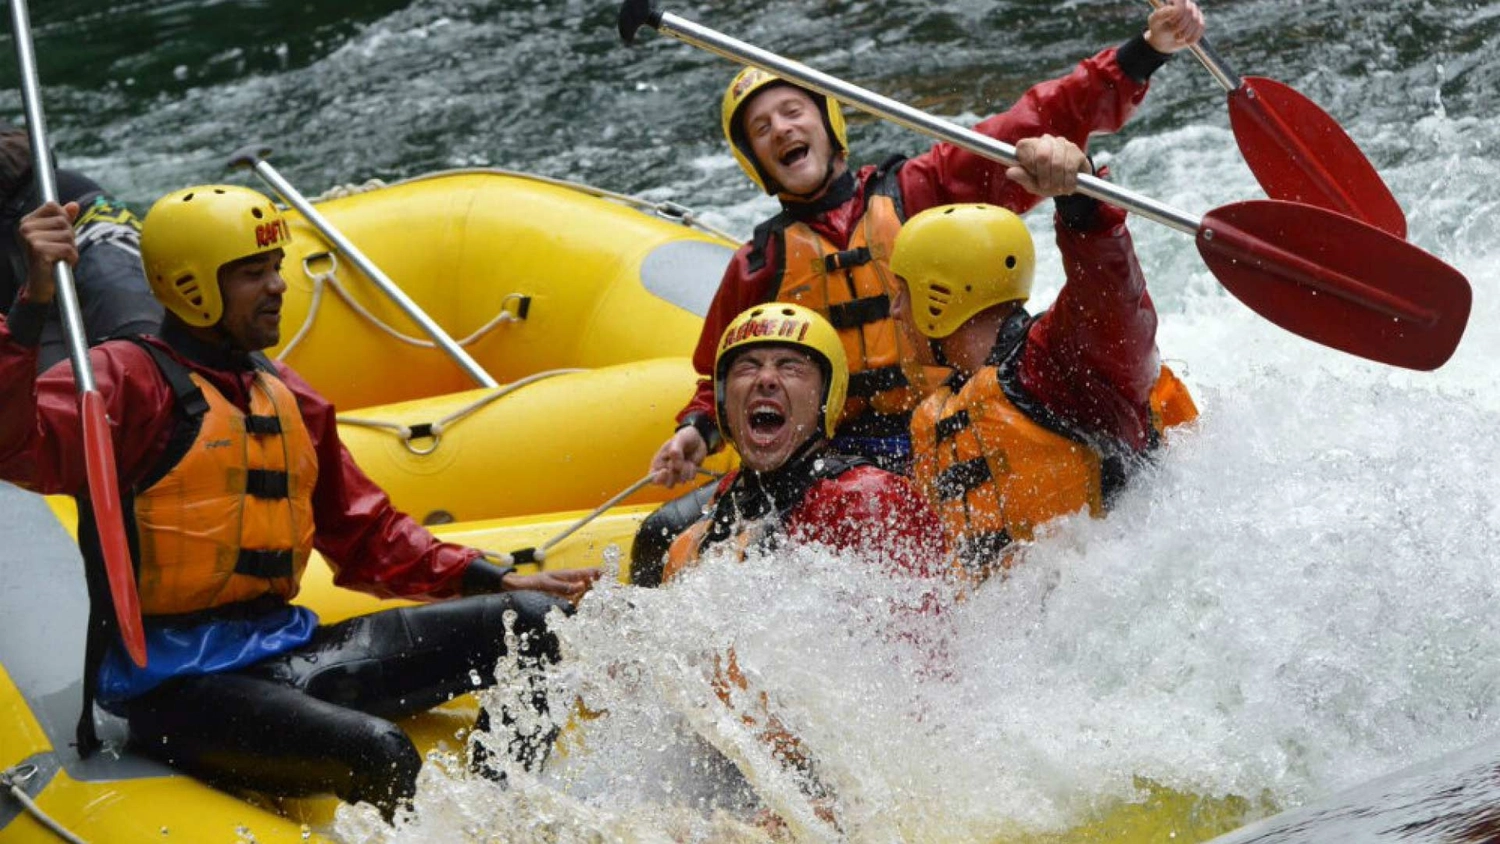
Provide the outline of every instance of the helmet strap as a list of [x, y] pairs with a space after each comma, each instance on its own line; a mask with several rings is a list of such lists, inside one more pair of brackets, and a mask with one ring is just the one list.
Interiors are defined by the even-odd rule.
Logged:
[[[834, 176], [834, 158], [829, 160], [829, 170], [818, 189], [795, 199], [785, 194], [780, 196], [783, 208], [789, 215], [798, 220], [806, 220], [842, 205], [854, 196], [857, 186], [857, 182], [852, 171], [846, 168], [841, 174]], [[801, 199], [805, 196], [816, 198]]]

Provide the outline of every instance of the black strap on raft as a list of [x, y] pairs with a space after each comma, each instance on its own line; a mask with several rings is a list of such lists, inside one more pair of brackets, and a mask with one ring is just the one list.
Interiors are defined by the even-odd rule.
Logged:
[[890, 297], [885, 294], [879, 294], [874, 296], [860, 298], [829, 306], [828, 320], [835, 329], [854, 328], [886, 319], [890, 315], [891, 309]]
[[868, 398], [885, 391], [907, 386], [909, 382], [905, 373], [898, 364], [849, 374], [848, 396], [859, 398]]
[[512, 565], [519, 565], [539, 562], [537, 561], [537, 547], [530, 547], [516, 550], [510, 554]]

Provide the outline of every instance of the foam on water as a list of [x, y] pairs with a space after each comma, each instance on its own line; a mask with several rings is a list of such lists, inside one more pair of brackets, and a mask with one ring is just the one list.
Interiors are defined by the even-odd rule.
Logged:
[[[552, 679], [557, 713], [578, 697], [603, 717], [580, 720], [569, 736], [583, 743], [538, 776], [512, 770], [504, 790], [444, 758], [424, 772], [415, 813], [390, 830], [366, 806], [341, 809], [335, 832], [347, 841], [751, 841], [767, 837], [749, 823], [762, 805], [781, 812], [804, 840], [829, 837], [796, 776], [784, 770], [713, 691], [713, 658], [732, 646], [753, 684], [808, 747], [850, 837], [861, 841], [988, 840], [1005, 831], [1068, 829], [1111, 800], [1138, 798], [1142, 778], [1183, 791], [1294, 805], [1500, 733], [1500, 637], [1493, 609], [1500, 498], [1489, 478], [1499, 456], [1500, 198], [1496, 123], [1480, 103], [1497, 73], [1490, 12], [1460, 9], [1429, 37], [1431, 5], [1351, 2], [1297, 8], [1302, 40], [1283, 50], [1284, 3], [1226, 5], [1214, 36], [1239, 65], [1283, 80], [1320, 101], [1368, 152], [1407, 212], [1411, 240], [1465, 272], [1476, 293], [1468, 333], [1453, 359], [1435, 374], [1399, 371], [1351, 358], [1281, 331], [1227, 295], [1203, 265], [1190, 236], [1139, 220], [1130, 224], [1161, 318], [1159, 348], [1192, 389], [1204, 414], [1133, 485], [1107, 520], [1061, 519], [1007, 581], [990, 583], [924, 626], [891, 636], [886, 603], [913, 588], [862, 563], [810, 551], [705, 567], [669, 590], [602, 586], [560, 630], [569, 658]], [[306, 66], [185, 90], [104, 127], [60, 127], [60, 136], [101, 139], [68, 163], [102, 174], [127, 197], [145, 200], [190, 181], [220, 179], [219, 158], [244, 141], [270, 138], [285, 149], [286, 173], [313, 193], [331, 183], [491, 162], [694, 204], [713, 223], [745, 234], [776, 207], [747, 186], [719, 138], [714, 108], [729, 65], [657, 42], [629, 52], [615, 46], [606, 15], [584, 4], [418, 3], [365, 27]], [[776, 1], [703, 10], [702, 19], [894, 94], [940, 97], [970, 123], [986, 107], [1036, 74], [1035, 56], [983, 28], [1015, 4], [977, 2], [878, 16], [880, 4], [852, 4], [839, 18]], [[1094, 142], [1117, 183], [1193, 213], [1262, 194], [1239, 155], [1217, 91], [1189, 61], [1165, 68], [1140, 114], [1121, 136]], [[1028, 26], [1065, 40], [1044, 62], [1058, 67], [1111, 38], [1076, 33], [1108, 4], [1065, 3], [1077, 19], [1030, 19]], [[1039, 246], [1036, 305], [1045, 306], [1062, 282], [1046, 206], [1026, 218]], [[859, 161], [926, 143], [855, 114], [851, 132]], [[853, 47], [829, 46], [828, 29], [848, 24]], [[72, 92], [79, 104], [120, 94]], [[758, 712], [755, 698], [735, 697], [741, 712]], [[916, 644], [943, 641], [941, 659]]]
[[[1160, 347], [1191, 385], [1204, 413], [1131, 488], [1108, 519], [1068, 518], [1058, 522], [1007, 581], [989, 583], [931, 624], [948, 645], [938, 680], [908, 639], [882, 633], [884, 602], [908, 586], [876, 574], [868, 565], [807, 550], [749, 563], [714, 565], [666, 591], [602, 589], [562, 628], [570, 657], [558, 690], [608, 714], [578, 728], [587, 750], [480, 801], [513, 840], [583, 840], [594, 835], [643, 840], [742, 840], [758, 803], [781, 811], [804, 840], [830, 837], [799, 786], [712, 691], [712, 656], [732, 646], [756, 688], [767, 692], [781, 720], [804, 740], [835, 800], [845, 833], [857, 840], [987, 840], [1004, 831], [1064, 831], [1112, 800], [1139, 799], [1141, 779], [1203, 795], [1236, 795], [1288, 807], [1493, 736], [1500, 725], [1500, 630], [1496, 630], [1493, 549], [1500, 540], [1500, 497], [1487, 476], [1500, 457], [1495, 325], [1494, 164], [1470, 151], [1478, 125], [1432, 114], [1407, 129], [1428, 139], [1431, 153], [1385, 174], [1408, 207], [1413, 241], [1443, 255], [1469, 276], [1476, 295], [1470, 330], [1453, 361], [1436, 373], [1399, 372], [1332, 352], [1270, 325], [1221, 291], [1185, 235], [1137, 221], [1132, 228], [1162, 316]], [[1109, 156], [1119, 180], [1192, 212], [1258, 193], [1222, 127], [1190, 126], [1129, 141]], [[453, 823], [453, 795], [478, 786], [446, 779], [425, 790], [416, 820], [389, 839], [416, 841]], [[1046, 214], [1029, 217], [1046, 268], [1056, 263]], [[547, 835], [499, 819], [540, 812]], [[1060, 275], [1043, 269], [1036, 301], [1054, 296]]]

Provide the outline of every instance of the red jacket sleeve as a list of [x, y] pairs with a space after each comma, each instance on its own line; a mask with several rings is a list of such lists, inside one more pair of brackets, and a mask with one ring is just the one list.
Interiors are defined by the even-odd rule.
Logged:
[[1067, 279], [1053, 306], [1031, 326], [1017, 371], [1022, 387], [1050, 410], [1087, 429], [1116, 438], [1138, 450], [1145, 448], [1149, 434], [1148, 397], [1160, 371], [1154, 337], [1158, 320], [1121, 210], [1098, 203], [1093, 227], [1078, 232], [1059, 222], [1057, 236]]
[[[1045, 133], [1065, 137], [1084, 149], [1091, 134], [1119, 131], [1147, 93], [1148, 83], [1136, 81], [1123, 71], [1117, 59], [1117, 48], [1110, 48], [1082, 62], [1068, 75], [1032, 86], [1012, 108], [976, 124], [974, 131], [1010, 144]], [[907, 161], [899, 173], [905, 212], [908, 216], [938, 205], [979, 202], [999, 205], [1021, 214], [1037, 205], [1039, 198], [1004, 177], [1007, 166], [946, 143], [938, 143], [927, 153]]]
[[296, 396], [317, 454], [319, 474], [313, 500], [316, 528], [315, 545], [335, 571], [334, 583], [383, 597], [434, 599], [457, 595], [463, 572], [480, 553], [476, 550], [438, 540], [415, 520], [395, 509], [386, 493], [362, 472], [340, 440], [333, 406], [291, 370], [278, 365], [283, 379]]
[[[37, 349], [17, 342], [10, 333], [8, 324], [0, 317], [0, 478], [41, 494], [86, 494], [88, 485], [83, 445], [83, 424], [71, 361], [62, 361], [39, 376], [35, 372]], [[172, 415], [161, 410], [172, 405], [172, 393], [147, 353], [129, 342], [110, 342], [89, 350], [96, 388], [104, 401], [118, 474], [129, 484], [144, 476], [165, 447], [173, 425]]]

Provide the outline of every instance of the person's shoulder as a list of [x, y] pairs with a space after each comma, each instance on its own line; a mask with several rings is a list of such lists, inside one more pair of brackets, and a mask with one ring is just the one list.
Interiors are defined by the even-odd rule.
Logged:
[[858, 510], [873, 509], [882, 509], [893, 502], [917, 497], [916, 491], [909, 478], [866, 463], [861, 463], [834, 477], [824, 479], [814, 486], [814, 490], [822, 493], [824, 497], [839, 500], [846, 505]]
[[264, 362], [270, 366], [276, 376], [292, 390], [297, 396], [312, 399], [324, 404], [330, 403], [298, 373], [288, 365], [280, 360], [267, 355], [263, 355]]

